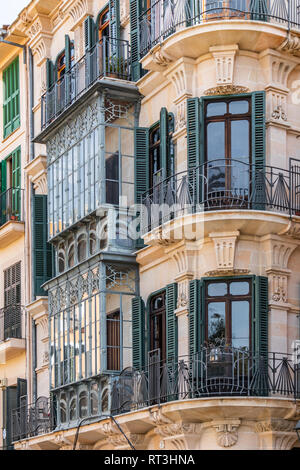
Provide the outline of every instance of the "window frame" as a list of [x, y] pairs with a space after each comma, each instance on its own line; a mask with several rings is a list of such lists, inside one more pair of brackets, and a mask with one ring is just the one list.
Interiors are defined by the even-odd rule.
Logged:
[[[252, 348], [253, 331], [252, 333], [254, 299], [253, 298], [253, 278], [249, 275], [244, 277], [211, 278], [207, 279], [204, 279], [204, 308], [205, 330], [204, 340], [208, 344], [208, 328], [209, 324], [208, 313], [208, 304], [212, 302], [216, 303], [221, 302], [225, 303], [225, 335], [230, 331], [230, 338], [225, 336], [225, 341], [226, 345], [232, 345], [232, 310], [231, 305], [233, 301], [249, 301], [249, 352]], [[243, 295], [234, 295], [230, 294], [230, 284], [235, 282], [248, 282], [249, 286], [249, 294]], [[211, 284], [218, 284], [227, 284], [227, 294], [224, 296], [208, 296], [208, 286]]]

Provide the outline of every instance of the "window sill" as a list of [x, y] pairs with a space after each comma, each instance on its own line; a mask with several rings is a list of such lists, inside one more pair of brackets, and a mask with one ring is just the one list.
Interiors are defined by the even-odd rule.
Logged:
[[24, 222], [14, 221], [15, 220], [10, 220], [0, 227], [0, 249], [7, 247], [9, 245], [24, 236], [25, 230], [25, 226]]

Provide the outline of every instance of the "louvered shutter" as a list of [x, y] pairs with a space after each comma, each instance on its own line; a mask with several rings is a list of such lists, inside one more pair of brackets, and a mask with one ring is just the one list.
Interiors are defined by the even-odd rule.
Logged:
[[[135, 200], [136, 204], [140, 204], [142, 201], [142, 197], [149, 187], [149, 128], [136, 128], [134, 132], [135, 156]], [[138, 239], [136, 242], [136, 248], [143, 248], [144, 244], [142, 239]], [[136, 228], [139, 230], [139, 227]]]
[[136, 297], [132, 299], [132, 357], [133, 367], [140, 370], [144, 367], [145, 363], [145, 307], [143, 299], [140, 297]]
[[12, 424], [12, 411], [18, 407], [17, 402], [17, 386], [8, 386], [5, 391], [5, 399], [6, 405], [4, 411], [5, 416], [3, 420], [4, 425], [6, 433], [6, 437], [4, 441], [6, 449], [13, 449], [12, 444], [14, 437], [14, 430]]
[[52, 276], [52, 247], [47, 241], [47, 196], [43, 195], [35, 195], [34, 198], [34, 290], [36, 296], [46, 296], [47, 294], [41, 287], [41, 285], [48, 281]]
[[6, 221], [6, 197], [7, 197], [6, 193], [6, 189], [7, 173], [6, 160], [2, 160], [0, 164], [1, 172], [1, 179], [0, 184], [1, 182], [0, 199], [0, 225], [3, 225]]
[[255, 174], [252, 178], [254, 185], [252, 189], [253, 195], [253, 209], [262, 210], [266, 208], [267, 195], [266, 194], [267, 189], [266, 186], [264, 170], [265, 162], [266, 140], [266, 134], [265, 115], [266, 111], [265, 98], [265, 92], [261, 91], [252, 93], [252, 167]]
[[84, 22], [84, 28], [85, 50], [85, 76], [86, 86], [89, 86], [96, 78], [96, 60], [95, 62], [92, 49], [96, 43], [96, 26], [92, 17], [88, 16]]
[[200, 165], [200, 102], [199, 98], [191, 98], [187, 100], [187, 141], [188, 163], [188, 169], [193, 169]]
[[12, 153], [12, 178], [11, 199], [11, 206], [12, 216], [17, 220], [21, 220], [21, 149], [20, 147]]
[[20, 99], [19, 76], [19, 58], [16, 58], [3, 72], [3, 133], [5, 139], [20, 126]]
[[204, 343], [205, 337], [205, 322], [204, 289], [204, 282], [200, 280], [191, 280], [189, 287], [189, 353], [191, 358], [200, 351], [200, 346]]
[[[120, 45], [119, 41], [121, 32], [120, 31], [120, 0], [109, 0], [109, 35], [111, 43], [110, 47], [111, 47], [110, 54], [111, 52], [111, 57], [117, 57], [117, 60], [120, 56], [119, 51]], [[116, 64], [117, 67], [114, 68], [114, 70], [120, 70], [119, 64]]]
[[141, 64], [139, 63], [140, 45], [140, 33], [139, 22], [140, 8], [140, 4], [139, 0], [130, 0], [130, 27], [131, 49], [132, 76], [132, 80], [135, 81], [139, 80], [141, 76], [141, 69], [142, 71]]
[[175, 313], [177, 301], [177, 285], [178, 284], [174, 283], [167, 286], [166, 291], [166, 355], [167, 363], [177, 362], [178, 358], [178, 333], [177, 318]]
[[168, 178], [168, 169], [170, 166], [168, 161], [169, 147], [169, 116], [168, 112], [166, 108], [162, 108], [160, 114], [160, 149], [161, 167], [163, 171], [162, 179]]
[[54, 82], [54, 66], [53, 62], [49, 59], [47, 59], [46, 64], [46, 82], [47, 90], [49, 90], [52, 86]]
[[21, 338], [21, 268], [21, 263], [19, 262], [10, 267], [4, 271], [4, 304], [5, 308], [4, 313], [4, 339], [13, 338]]
[[254, 342], [253, 346], [255, 354], [263, 357], [267, 359], [268, 355], [268, 309], [269, 311], [268, 303], [268, 278], [261, 276], [256, 276], [254, 282], [254, 297], [255, 305], [253, 323], [254, 321], [253, 330], [253, 338]]
[[[64, 77], [65, 87], [65, 97], [66, 101], [64, 101], [68, 104], [70, 102], [71, 92], [70, 88], [71, 84], [70, 76], [71, 62], [71, 43], [70, 39], [68, 35], [65, 35], [65, 55], [66, 69], [66, 73]], [[62, 82], [61, 85], [62, 87]]]

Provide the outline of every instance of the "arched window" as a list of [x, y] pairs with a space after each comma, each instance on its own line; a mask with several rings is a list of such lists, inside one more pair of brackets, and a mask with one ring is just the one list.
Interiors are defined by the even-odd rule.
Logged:
[[95, 231], [90, 231], [89, 240], [89, 250], [91, 255], [92, 255], [96, 252], [97, 248], [97, 239]]
[[76, 403], [77, 399], [75, 391], [72, 391], [71, 394], [69, 408], [70, 417], [70, 421], [73, 421], [77, 419], [77, 412]]
[[66, 58], [65, 51], [63, 51], [57, 60], [57, 78], [58, 80], [62, 78], [65, 74], [66, 68]]
[[79, 395], [79, 416], [80, 418], [84, 418], [87, 417], [88, 413], [88, 404], [87, 391], [81, 391]]
[[61, 423], [65, 423], [67, 419], [66, 410], [67, 410], [66, 403], [66, 394], [64, 393], [62, 393], [60, 397], [60, 421]]
[[78, 262], [81, 262], [85, 260], [86, 258], [86, 236], [87, 235], [83, 234], [78, 237], [77, 248], [77, 252]]
[[75, 255], [74, 242], [73, 242], [69, 244], [68, 255], [68, 268], [70, 268], [74, 266], [75, 262]]
[[66, 267], [65, 266], [65, 249], [64, 244], [60, 244], [59, 246], [58, 253], [58, 269], [59, 273], [63, 273], [64, 272]]
[[91, 400], [91, 413], [92, 415], [96, 415], [99, 414], [99, 410], [98, 408], [99, 404], [98, 395], [98, 385], [96, 382], [91, 385], [91, 394], [90, 392]]

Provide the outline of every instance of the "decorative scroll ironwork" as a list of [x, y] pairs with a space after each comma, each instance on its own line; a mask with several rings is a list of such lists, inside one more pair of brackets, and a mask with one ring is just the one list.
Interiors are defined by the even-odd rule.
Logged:
[[127, 290], [132, 293], [135, 293], [136, 289], [135, 285], [136, 281], [136, 274], [132, 267], [127, 268], [109, 264], [106, 267], [106, 275], [105, 277], [106, 289], [111, 290], [121, 290], [119, 289]]
[[26, 400], [23, 405], [17, 409], [12, 410], [11, 423], [12, 421], [12, 441], [18, 441], [27, 438], [50, 432], [55, 428], [55, 407], [53, 402], [49, 398], [41, 396], [37, 399], [35, 403], [28, 405]]
[[[300, 181], [299, 167], [294, 167], [288, 170], [267, 166], [261, 168], [238, 161], [221, 159], [206, 163], [194, 169], [175, 174], [161, 182], [145, 193], [142, 198], [142, 233], [146, 233], [162, 224], [187, 213], [195, 213], [203, 211], [239, 209], [237, 210], [267, 210], [286, 213], [291, 215], [300, 213], [300, 192], [296, 191], [295, 182]], [[231, 173], [231, 182], [227, 184], [225, 175]]]
[[300, 28], [299, 9], [299, 5], [298, 0], [272, 0], [269, 2], [266, 0], [233, 0], [229, 2], [221, 0], [181, 0], [157, 0], [151, 2], [151, 7], [141, 14], [139, 20], [141, 49], [140, 54], [141, 58], [153, 47], [172, 34], [184, 28], [195, 25], [217, 20], [227, 20], [238, 18], [245, 20], [262, 21], [266, 22], [283, 24], [290, 27]]

